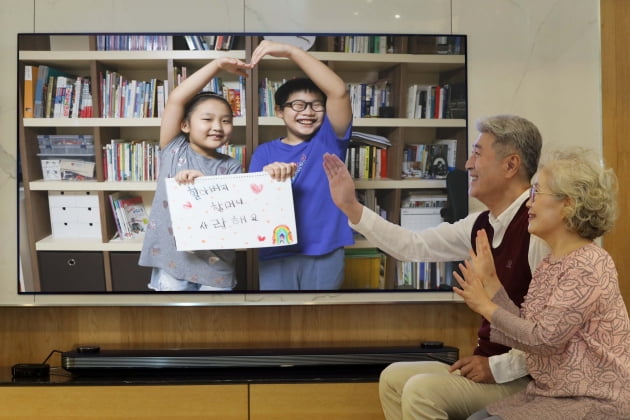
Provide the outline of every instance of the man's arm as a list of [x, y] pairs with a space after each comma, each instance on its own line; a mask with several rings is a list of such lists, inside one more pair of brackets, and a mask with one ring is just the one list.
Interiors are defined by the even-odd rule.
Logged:
[[528, 375], [525, 353], [516, 349], [512, 349], [508, 352], [500, 355], [493, 356], [489, 358], [489, 367], [496, 383], [506, 383]]
[[334, 202], [348, 217], [351, 227], [365, 236], [373, 245], [399, 260], [404, 261], [417, 261], [421, 260], [442, 261], [457, 261], [467, 258], [470, 247], [470, 233], [478, 214], [474, 213], [463, 219], [458, 221], [453, 224], [443, 223], [434, 228], [427, 229], [421, 232], [413, 232], [398, 225], [385, 220], [358, 202], [353, 181], [344, 162], [334, 155], [325, 153], [323, 165], [328, 178], [331, 195]]
[[520, 378], [528, 374], [526, 366], [525, 353], [516, 349], [512, 349], [507, 353], [489, 357], [479, 356], [475, 355], [462, 358], [455, 362], [448, 370], [452, 372], [459, 370], [461, 375], [475, 382], [482, 383], [506, 383]]

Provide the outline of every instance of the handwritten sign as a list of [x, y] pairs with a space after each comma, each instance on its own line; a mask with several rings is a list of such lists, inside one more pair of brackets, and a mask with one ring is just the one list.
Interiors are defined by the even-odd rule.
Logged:
[[265, 172], [241, 174], [198, 177], [192, 184], [179, 184], [172, 178], [166, 179], [166, 185], [169, 207], [177, 249], [183, 251], [210, 249], [232, 249], [270, 247], [291, 245], [297, 243], [297, 235], [290, 178], [283, 182], [275, 181]]

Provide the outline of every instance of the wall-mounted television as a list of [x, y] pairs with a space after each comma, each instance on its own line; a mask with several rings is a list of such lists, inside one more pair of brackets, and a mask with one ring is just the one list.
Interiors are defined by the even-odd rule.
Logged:
[[[467, 59], [466, 35], [349, 33], [215, 33], [18, 34], [18, 113], [19, 278], [2, 289], [16, 289], [21, 303], [40, 305], [263, 305], [453, 300], [451, 277], [454, 263], [426, 261], [400, 263], [358, 235], [353, 246], [347, 248], [345, 278], [342, 287], [329, 290], [259, 290], [257, 248], [236, 249], [237, 284], [232, 290], [217, 292], [157, 292], [148, 288], [151, 269], [137, 264], [145, 227], [132, 225], [120, 208], [133, 201], [134, 209], [150, 215], [159, 165], [158, 140], [162, 107], [174, 86], [212, 59], [228, 55], [248, 62], [255, 47], [265, 39], [295, 44], [325, 62], [346, 82], [353, 102], [352, 134], [346, 162], [355, 179], [359, 200], [391, 221], [415, 230], [444, 222], [454, 200], [467, 205], [467, 194], [452, 195], [447, 187], [450, 172], [463, 170], [467, 148]], [[240, 160], [246, 172], [252, 153], [259, 144], [284, 136], [284, 123], [274, 114], [273, 91], [284, 81], [304, 74], [288, 59], [265, 57], [246, 79], [222, 73], [206, 88], [230, 100], [234, 117], [234, 133], [230, 147], [223, 151]], [[436, 169], [439, 157], [442, 169]]]

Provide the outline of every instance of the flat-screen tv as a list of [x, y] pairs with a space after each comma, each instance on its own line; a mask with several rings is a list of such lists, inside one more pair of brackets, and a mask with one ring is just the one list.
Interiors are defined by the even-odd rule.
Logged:
[[[260, 290], [258, 282], [258, 248], [243, 246], [236, 248], [236, 286], [228, 291], [157, 292], [147, 287], [152, 269], [137, 265], [147, 216], [151, 212], [159, 165], [158, 139], [161, 113], [172, 89], [210, 60], [226, 55], [248, 61], [257, 45], [266, 39], [293, 44], [323, 61], [347, 83], [353, 110], [352, 134], [346, 163], [355, 180], [359, 199], [383, 217], [413, 230], [453, 221], [453, 207], [467, 209], [466, 189], [460, 186], [467, 148], [466, 35], [346, 33], [308, 34], [280, 33], [18, 34], [18, 127], [19, 275], [13, 286], [28, 304], [116, 305], [139, 304], [204, 305], [350, 303], [456, 299], [451, 291], [453, 262], [398, 262], [357, 234], [354, 245], [345, 249], [345, 278], [342, 287], [329, 290]], [[274, 111], [273, 92], [285, 81], [304, 74], [291, 60], [266, 56], [246, 79], [222, 72], [204, 88], [227, 98], [235, 118], [231, 144], [222, 151], [240, 160], [246, 173], [252, 153], [259, 144], [284, 136], [286, 128]]]

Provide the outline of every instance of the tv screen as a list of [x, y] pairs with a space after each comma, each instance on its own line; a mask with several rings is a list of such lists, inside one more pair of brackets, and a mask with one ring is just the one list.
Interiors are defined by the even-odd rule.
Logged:
[[[463, 170], [467, 147], [466, 35], [337, 33], [321, 34], [244, 33], [146, 34], [18, 34], [19, 258], [18, 294], [31, 295], [40, 302], [82, 302], [103, 302], [107, 304], [146, 303], [279, 304], [301, 302], [345, 302], [398, 299], [453, 300], [451, 290], [454, 262], [399, 262], [355, 232], [354, 243], [343, 251], [345, 263], [343, 281], [337, 286], [322, 290], [311, 287], [261, 288], [259, 281], [259, 255], [263, 249], [287, 246], [270, 234], [256, 236], [262, 244], [228, 241], [234, 251], [235, 283], [221, 290], [192, 290], [161, 292], [150, 288], [152, 268], [137, 264], [157, 191], [161, 159], [158, 144], [162, 112], [172, 90], [211, 60], [230, 56], [246, 62], [263, 39], [295, 45], [329, 66], [346, 84], [351, 100], [353, 117], [348, 150], [344, 157], [349, 172], [354, 176], [359, 201], [385, 218], [414, 231], [452, 220], [452, 207], [468, 202], [465, 193], [452, 194], [452, 173]], [[220, 151], [239, 161], [245, 173], [258, 146], [287, 135], [287, 127], [278, 115], [273, 93], [286, 81], [306, 75], [292, 60], [267, 55], [244, 78], [228, 72], [218, 73], [203, 89], [224, 97], [233, 114], [233, 138]], [[220, 213], [232, 221], [248, 212], [260, 214], [280, 203], [291, 204], [292, 197], [284, 195], [267, 202], [256, 202], [230, 183], [230, 191], [205, 202], [206, 215], [189, 223], [194, 231], [212, 226], [201, 219], [219, 220], [206, 212], [219, 200], [222, 204], [239, 202], [246, 213]], [[226, 228], [224, 216], [221, 234], [233, 239], [258, 229], [234, 222]], [[214, 253], [201, 246], [181, 252], [206, 253], [209, 259], [221, 254], [214, 241]], [[224, 183], [211, 178], [202, 190]], [[175, 232], [175, 240], [184, 244], [182, 232]], [[285, 226], [283, 215], [273, 226]], [[300, 230], [291, 226], [299, 244]], [[284, 241], [291, 231], [283, 230]]]

